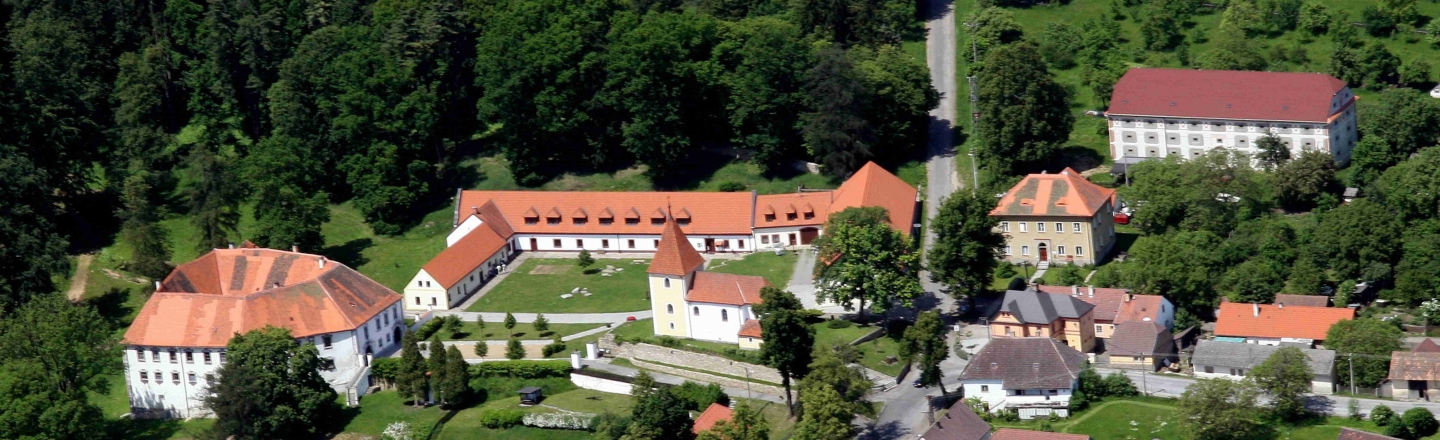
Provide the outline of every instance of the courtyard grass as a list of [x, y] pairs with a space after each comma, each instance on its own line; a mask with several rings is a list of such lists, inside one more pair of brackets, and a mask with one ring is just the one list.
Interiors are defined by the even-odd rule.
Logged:
[[378, 437], [391, 423], [404, 421], [414, 428], [429, 428], [438, 424], [447, 412], [434, 406], [426, 407], [414, 407], [406, 400], [401, 398], [397, 392], [392, 390], [362, 396], [358, 407], [345, 409], [349, 419], [341, 431], [345, 433], [352, 433]]
[[898, 375], [905, 364], [901, 362], [896, 362], [892, 364], [886, 362], [887, 357], [899, 357], [899, 340], [902, 332], [896, 332], [892, 335], [885, 335], [858, 345], [861, 356], [858, 361], [861, 365], [889, 376], [893, 378]]
[[783, 289], [787, 286], [793, 274], [798, 255], [793, 252], [787, 252], [783, 255], [776, 256], [774, 252], [764, 251], [758, 251], [739, 259], [713, 260], [707, 266], [707, 271], [745, 275], [763, 276], [772, 286]]
[[168, 419], [137, 419], [120, 417], [130, 412], [130, 405], [126, 383], [123, 374], [117, 373], [105, 377], [107, 384], [107, 393], [88, 393], [89, 402], [99, 407], [106, 421], [106, 429], [111, 438], [146, 440], [187, 439], [200, 438], [214, 423], [214, 419], [194, 419], [190, 420]]
[[464, 321], [461, 330], [453, 335], [449, 332], [443, 330], [436, 333], [444, 340], [471, 341], [486, 340], [497, 340], [504, 341], [512, 338], [524, 340], [549, 339], [558, 336], [562, 337], [604, 326], [601, 324], [549, 324], [547, 330], [542, 332], [535, 330], [532, 323], [517, 323], [513, 329], [506, 329], [502, 322], [487, 322], [482, 330], [474, 321]]
[[838, 328], [830, 328], [829, 323], [832, 321], [824, 321], [810, 325], [815, 331], [815, 346], [829, 346], [839, 344], [848, 344], [854, 341], [876, 329], [876, 327], [862, 326], [852, 324], [846, 327]]
[[[485, 312], [601, 313], [649, 310], [647, 269], [648, 260], [640, 264], [631, 264], [631, 259], [597, 259], [596, 266], [614, 265], [625, 270], [604, 278], [595, 266], [585, 271], [575, 265], [575, 259], [529, 259], [471, 306], [466, 311]], [[560, 295], [569, 293], [576, 287], [588, 288], [592, 295], [588, 297], [580, 295], [561, 300]], [[540, 273], [534, 273], [537, 268], [541, 269]]]

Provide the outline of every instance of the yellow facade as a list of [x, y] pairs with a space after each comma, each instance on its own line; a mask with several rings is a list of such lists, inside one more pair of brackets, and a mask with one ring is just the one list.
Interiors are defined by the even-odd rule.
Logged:
[[1107, 201], [1094, 217], [1013, 215], [995, 215], [1001, 223], [997, 228], [1006, 238], [1008, 253], [1003, 258], [1016, 263], [1024, 261], [1036, 262], [1045, 261], [1056, 264], [1097, 264], [1112, 246], [1115, 239], [1113, 216], [1110, 205]]
[[745, 349], [759, 349], [762, 343], [762, 338], [755, 338], [742, 336], [739, 337], [738, 346]]
[[649, 288], [651, 299], [655, 334], [679, 337], [689, 337], [685, 312], [686, 308], [685, 295], [687, 278], [656, 274], [649, 274]]
[[1064, 342], [1069, 346], [1083, 353], [1093, 351], [1095, 343], [1093, 313], [1087, 313], [1079, 319], [1061, 318], [1047, 324], [1022, 323], [1009, 313], [1000, 312], [990, 324], [991, 335], [995, 337], [1050, 337]]

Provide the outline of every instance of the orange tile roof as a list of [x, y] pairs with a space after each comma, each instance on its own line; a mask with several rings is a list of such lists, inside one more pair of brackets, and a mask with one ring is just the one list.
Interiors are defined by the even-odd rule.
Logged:
[[666, 220], [655, 254], [647, 271], [649, 273], [679, 276], [685, 276], [703, 265], [705, 260], [693, 247], [685, 234], [674, 220]]
[[1118, 323], [1135, 321], [1144, 322], [1155, 322], [1159, 320], [1160, 310], [1163, 303], [1163, 297], [1155, 295], [1134, 295], [1130, 301], [1123, 302], [1114, 322]]
[[697, 434], [710, 429], [719, 421], [723, 420], [727, 421], [731, 419], [732, 409], [717, 403], [713, 403], [695, 420], [692, 432]]
[[[1327, 330], [1338, 321], [1354, 319], [1354, 310], [1347, 308], [1335, 308], [1273, 305], [1228, 302], [1220, 304], [1215, 331], [1215, 336], [1278, 338], [1302, 338], [1318, 340], [1325, 340]], [[1258, 316], [1254, 313], [1258, 307]]]
[[[746, 192], [608, 192], [550, 191], [489, 191], [467, 190], [461, 192], [457, 206], [461, 213], [493, 201], [516, 232], [531, 234], [659, 234], [662, 227], [651, 223], [651, 218], [663, 218], [667, 211], [673, 213], [688, 212], [692, 219], [683, 229], [692, 234], [723, 235], [751, 235], [753, 194]], [[587, 213], [622, 212], [625, 219], [641, 219], [638, 225], [628, 225], [623, 221], [615, 221], [607, 225], [593, 219], [577, 224], [559, 213], [581, 210]], [[561, 218], [560, 224], [549, 224], [546, 218]], [[533, 219], [539, 217], [539, 221], [528, 224], [525, 220], [527, 216]]]
[[1091, 437], [1081, 434], [1070, 434], [1050, 432], [1035, 431], [1009, 428], [1001, 428], [994, 432], [989, 439], [994, 440], [1089, 440]]
[[761, 303], [760, 292], [763, 288], [770, 285], [763, 277], [701, 271], [696, 273], [686, 296], [686, 301], [735, 305], [757, 304]]
[[1072, 216], [1093, 217], [1107, 201], [1112, 201], [1115, 194], [1115, 190], [1102, 187], [1090, 182], [1073, 169], [1067, 168], [1058, 174], [1030, 174], [1005, 193], [990, 215], [999, 216], [1023, 215], [1030, 216]]
[[751, 319], [745, 321], [738, 333], [738, 336], [744, 337], [762, 338], [762, 329], [759, 321], [755, 319]]
[[[828, 218], [829, 210], [834, 191], [814, 191], [808, 192], [768, 195], [760, 195], [756, 197], [756, 213], [754, 217], [754, 228], [762, 228], [796, 226], [816, 226], [823, 225]], [[797, 213], [794, 220], [789, 220], [787, 214], [793, 212]], [[804, 218], [807, 212], [813, 214], [811, 219]]]
[[828, 212], [833, 213], [852, 207], [862, 207], [875, 206], [884, 207], [888, 212], [892, 227], [909, 235], [915, 221], [917, 190], [893, 174], [873, 162], [869, 162], [848, 179], [835, 191]]
[[316, 255], [267, 249], [217, 249], [193, 261], [180, 265], [163, 281], [160, 289], [146, 302], [125, 334], [124, 342], [136, 345], [190, 347], [224, 347], [233, 334], [270, 326], [287, 328], [297, 337], [352, 330], [401, 300], [401, 296], [344, 265]]
[[499, 235], [492, 229], [482, 224], [442, 251], [421, 268], [439, 283], [443, 289], [449, 289], [507, 245], [508, 239]]

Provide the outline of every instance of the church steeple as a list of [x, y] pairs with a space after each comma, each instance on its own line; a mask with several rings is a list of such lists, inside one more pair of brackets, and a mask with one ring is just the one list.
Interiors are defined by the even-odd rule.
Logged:
[[686, 277], [704, 264], [704, 260], [700, 253], [693, 247], [675, 220], [667, 216], [666, 222], [655, 255], [647, 272], [653, 274], [659, 274]]

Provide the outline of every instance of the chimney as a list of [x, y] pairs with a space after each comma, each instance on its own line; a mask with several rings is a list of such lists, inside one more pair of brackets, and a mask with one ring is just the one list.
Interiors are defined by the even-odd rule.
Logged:
[[234, 249], [235, 247], [234, 243], [229, 243], [228, 245], [228, 249]]
[[1252, 311], [1253, 317], [1258, 317], [1259, 313], [1259, 311], [1258, 304], [1252, 302]]
[[1094, 297], [1094, 293], [1095, 291], [1093, 286], [1089, 286], [1087, 287], [1088, 291], [1088, 296], [1092, 298]]
[[1276, 304], [1279, 309], [1283, 309], [1284, 306], [1283, 303], [1276, 303]]
[[1126, 294], [1125, 295], [1124, 302], [1129, 302], [1133, 300], [1134, 294], [1128, 293]]
[[323, 269], [325, 266], [327, 261], [326, 257], [322, 256], [317, 260], [318, 268]]
[[291, 251], [293, 253], [299, 253], [299, 251], [298, 244], [292, 244]]
[[1072, 293], [1072, 295], [1074, 295], [1078, 296], [1079, 292], [1078, 286], [1076, 286], [1072, 285], [1071, 287]]
[[162, 286], [161, 281], [157, 280], [155, 281], [154, 282], [155, 290], [158, 291], [160, 290]]

